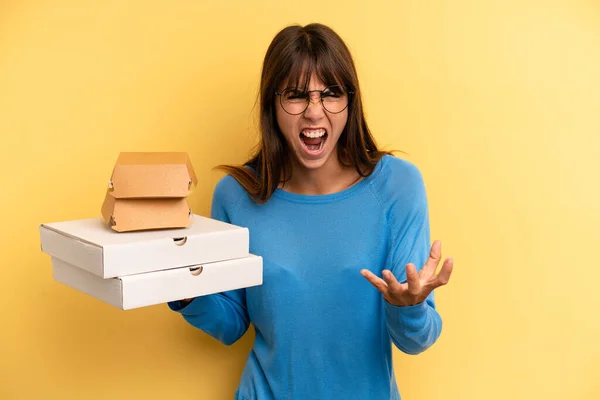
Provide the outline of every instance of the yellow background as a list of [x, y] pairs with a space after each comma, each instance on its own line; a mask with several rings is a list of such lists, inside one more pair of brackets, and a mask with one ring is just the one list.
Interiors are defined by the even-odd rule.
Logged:
[[405, 400], [600, 399], [600, 315], [598, 311], [600, 196], [600, 5], [596, 0], [520, 1], [283, 2], [121, 1], [0, 1], [0, 166], [2, 170], [0, 276], [0, 399], [231, 399], [253, 339], [252, 331], [229, 349], [187, 324], [163, 305], [123, 312], [53, 281], [49, 256], [40, 252], [38, 224], [97, 216], [111, 170], [119, 151], [188, 151], [201, 181], [190, 201], [195, 212], [208, 215], [212, 190], [220, 175], [210, 169], [218, 163], [243, 162], [256, 138], [254, 107], [262, 58], [274, 34], [288, 23], [324, 22], [338, 31], [352, 50], [359, 70], [369, 122], [380, 145], [405, 151], [403, 157], [419, 165], [427, 183], [432, 215], [432, 236], [442, 240], [444, 255], [455, 256], [455, 273], [448, 286], [438, 291], [438, 304], [445, 321], [442, 337], [430, 351], [415, 357], [395, 352], [396, 375]]

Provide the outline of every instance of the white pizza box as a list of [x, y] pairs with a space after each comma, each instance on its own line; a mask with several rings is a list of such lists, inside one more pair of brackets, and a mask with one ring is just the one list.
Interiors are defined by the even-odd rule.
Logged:
[[231, 290], [260, 285], [262, 284], [263, 269], [262, 258], [251, 254], [243, 258], [199, 265], [105, 279], [81, 269], [55, 257], [51, 257], [53, 274], [55, 280], [81, 292], [91, 296], [123, 310], [132, 309], [159, 304]]
[[116, 232], [104, 223], [102, 217], [50, 223], [40, 225], [41, 248], [43, 252], [55, 257], [104, 279], [214, 262], [243, 258], [249, 256], [249, 229], [202, 216], [193, 214], [193, 222], [186, 228], [164, 229], [129, 232]]

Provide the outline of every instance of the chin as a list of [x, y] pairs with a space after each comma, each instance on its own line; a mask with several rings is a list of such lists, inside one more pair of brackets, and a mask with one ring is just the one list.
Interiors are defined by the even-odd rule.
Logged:
[[319, 158], [307, 158], [306, 156], [302, 155], [298, 158], [298, 162], [301, 167], [305, 169], [314, 171], [320, 169], [328, 163], [329, 159], [332, 155], [331, 153], [321, 155]]
[[321, 168], [325, 165], [325, 160], [312, 160], [308, 161], [304, 159], [302, 163], [301, 163], [304, 168], [311, 170], [317, 170]]

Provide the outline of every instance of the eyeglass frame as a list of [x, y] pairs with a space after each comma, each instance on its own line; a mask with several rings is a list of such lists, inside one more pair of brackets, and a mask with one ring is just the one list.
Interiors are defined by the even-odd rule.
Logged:
[[[274, 93], [279, 97], [281, 106], [284, 111], [285, 112], [290, 115], [300, 115], [304, 113], [308, 108], [312, 102], [311, 93], [317, 92], [320, 93], [319, 99], [322, 106], [325, 111], [331, 114], [338, 114], [342, 112], [348, 108], [350, 104], [351, 96], [355, 92], [348, 89], [340, 85], [331, 85], [322, 90], [314, 90], [306, 91], [309, 97], [305, 107], [302, 112], [298, 113], [291, 113], [287, 111], [283, 105], [282, 100], [282, 94], [287, 91], [295, 88], [286, 88], [280, 92], [275, 91]], [[345, 107], [341, 110], [337, 112], [332, 112], [327, 109], [323, 103], [323, 92], [332, 87], [338, 87], [344, 89], [346, 92], [348, 97], [348, 101]]]

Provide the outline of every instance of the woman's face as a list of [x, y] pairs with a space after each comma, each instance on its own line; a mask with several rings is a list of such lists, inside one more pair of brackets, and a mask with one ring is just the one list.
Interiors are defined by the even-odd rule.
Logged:
[[[310, 170], [317, 170], [327, 163], [337, 163], [337, 146], [338, 140], [346, 124], [348, 117], [348, 106], [341, 112], [335, 114], [329, 112], [324, 109], [320, 100], [320, 92], [310, 93], [311, 101], [308, 107], [301, 115], [291, 115], [282, 108], [281, 96], [276, 96], [276, 116], [278, 125], [289, 147], [294, 164], [298, 168]], [[309, 83], [308, 90], [322, 90], [327, 87], [313, 74]], [[330, 96], [329, 99], [336, 101], [334, 96]]]

